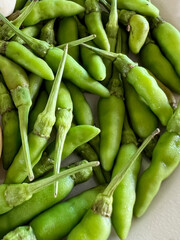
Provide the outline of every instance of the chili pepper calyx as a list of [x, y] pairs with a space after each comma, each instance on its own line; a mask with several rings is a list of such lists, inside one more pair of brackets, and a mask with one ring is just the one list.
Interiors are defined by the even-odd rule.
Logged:
[[93, 12], [100, 12], [101, 10], [101, 9], [98, 3], [100, 1], [96, 0], [86, 0], [85, 3], [86, 10], [86, 14], [89, 14]]
[[129, 26], [129, 22], [132, 16], [137, 14], [136, 13], [135, 11], [131, 11], [123, 9], [119, 11], [118, 12], [118, 18], [120, 22], [124, 25]]
[[179, 135], [180, 135], [180, 125], [179, 127], [180, 119], [180, 101], [178, 105], [178, 106], [174, 113], [170, 119], [167, 126], [167, 131], [169, 132], [173, 132]]
[[4, 55], [5, 55], [7, 46], [8, 44], [8, 42], [1, 40], [0, 41], [0, 53]]
[[12, 97], [14, 101], [17, 108], [23, 105], [27, 105], [31, 106], [32, 103], [30, 95], [28, 86], [19, 86], [15, 89], [12, 89], [11, 91]]
[[160, 17], [155, 17], [157, 18], [152, 18], [150, 19], [150, 23], [151, 29], [157, 28], [158, 26], [164, 22], [166, 22]]
[[112, 206], [113, 198], [111, 195], [110, 197], [104, 194], [105, 193], [100, 193], [97, 197], [95, 202], [92, 207], [92, 210], [96, 213], [102, 215], [102, 216], [110, 218], [112, 213]]
[[138, 63], [135, 63], [129, 58], [125, 55], [123, 54], [118, 54], [116, 60], [114, 62], [115, 65], [121, 73], [123, 77], [127, 77], [127, 75], [129, 72], [133, 67], [138, 66]]
[[[66, 109], [58, 108], [56, 111], [56, 119], [57, 117], [56, 124], [57, 128], [60, 124], [63, 129], [68, 129], [70, 128], [73, 116], [72, 113], [72, 109]], [[67, 121], [67, 119], [70, 119], [70, 121]]]

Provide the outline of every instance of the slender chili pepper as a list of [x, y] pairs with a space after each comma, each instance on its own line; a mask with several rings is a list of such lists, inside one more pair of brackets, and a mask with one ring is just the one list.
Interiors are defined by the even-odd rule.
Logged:
[[0, 82], [0, 110], [1, 118], [3, 129], [3, 156], [2, 154], [3, 165], [4, 169], [8, 169], [19, 149], [21, 145], [21, 140], [19, 127], [18, 114], [11, 99], [11, 96], [2, 82]]
[[[55, 79], [53, 85], [47, 104], [44, 110], [41, 114], [39, 114], [37, 119], [35, 123], [33, 131], [29, 134], [27, 142], [29, 141], [29, 146], [32, 166], [34, 166], [40, 160], [42, 153], [46, 146], [52, 130], [53, 125], [54, 125], [56, 120], [55, 115], [56, 105], [58, 93], [59, 88], [63, 72], [65, 62], [67, 53], [67, 48], [66, 46], [64, 53], [61, 63], [59, 65], [58, 71]], [[23, 153], [21, 148], [15, 158], [13, 162], [8, 170], [5, 181], [5, 183], [20, 183], [24, 181], [27, 176], [27, 171], [25, 167], [24, 161], [22, 161], [23, 157]], [[15, 173], [19, 172], [19, 174], [18, 175]], [[23, 113], [24, 115], [24, 110]]]
[[[87, 168], [76, 174], [62, 178], [59, 182], [59, 193], [57, 197], [58, 198], [54, 198], [54, 187], [55, 186], [51, 185], [44, 189], [39, 192], [35, 193], [32, 198], [18, 206], [13, 209], [7, 213], [0, 215], [0, 236], [1, 238], [10, 231], [14, 229], [19, 226], [29, 223], [32, 219], [44, 211], [48, 209], [54, 205], [59, 202], [69, 194], [72, 190], [74, 186], [74, 185], [87, 181], [92, 175], [92, 170], [91, 168]], [[79, 165], [84, 164], [84, 160], [80, 162], [76, 163], [68, 167], [69, 168]]]
[[17, 10], [23, 9], [22, 8], [25, 4], [27, 1], [28, 0], [16, 0], [15, 12]]
[[[78, 126], [72, 127], [67, 134], [65, 141], [63, 150], [62, 155], [62, 160], [63, 160], [67, 157], [77, 148], [83, 144], [87, 142], [96, 136], [101, 131], [97, 128], [92, 126], [86, 125], [80, 125]], [[41, 176], [48, 171], [53, 169], [54, 165], [55, 144], [55, 143], [54, 142], [50, 144], [46, 150], [46, 152], [42, 157], [40, 161], [35, 166], [33, 170], [36, 177], [36, 178]], [[91, 160], [94, 161], [99, 160], [95, 158]], [[86, 156], [88, 155], [84, 155], [84, 159]]]
[[37, 2], [37, 3], [30, 14], [28, 16], [23, 23], [25, 25], [23, 26], [28, 26], [33, 25], [44, 20], [46, 20], [58, 17], [65, 17], [72, 16], [76, 15], [85, 11], [84, 7], [80, 6], [81, 5], [74, 3], [76, 2], [61, 0], [62, 1], [56, 0], [53, 0], [49, 1], [41, 1]]
[[29, 125], [28, 129], [30, 133], [33, 129], [35, 123], [39, 114], [44, 110], [48, 100], [48, 94], [44, 91], [42, 91], [39, 96], [34, 107], [30, 113], [29, 120]]
[[[108, 88], [110, 92], [111, 96], [108, 98], [100, 98], [98, 105], [98, 110], [99, 122], [101, 131], [100, 138], [100, 159], [102, 166], [104, 170], [109, 171], [112, 169], [115, 158], [118, 152], [121, 140], [121, 136], [123, 124], [124, 119], [125, 109], [123, 98], [123, 93], [122, 80], [120, 79], [119, 72], [114, 67], [113, 71], [113, 75], [109, 82]], [[119, 52], [121, 51], [121, 44], [120, 31], [118, 34], [117, 46], [116, 51]]]
[[157, 78], [169, 88], [175, 92], [180, 94], [180, 78], [175, 71], [174, 67], [171, 64], [165, 57], [158, 46], [152, 39], [148, 39], [145, 44], [140, 53], [140, 59], [144, 67], [145, 67], [151, 71]]
[[24, 70], [19, 66], [8, 59], [0, 55], [0, 69], [4, 78], [4, 80], [7, 86], [10, 91], [15, 105], [18, 109], [19, 121], [20, 131], [22, 143], [22, 155], [27, 173], [30, 180], [33, 180], [33, 175], [29, 150], [28, 139], [27, 135], [28, 123], [28, 117], [30, 108], [32, 103], [31, 100], [29, 89], [29, 81], [27, 76]]
[[[106, 68], [102, 59], [99, 55], [88, 49], [81, 46], [80, 48], [81, 58], [83, 65], [87, 70], [91, 76], [95, 79], [99, 81], [102, 81], [106, 76]], [[77, 23], [80, 37], [82, 38], [87, 36], [88, 34], [86, 27], [76, 18]], [[94, 46], [96, 45], [92, 42], [94, 41], [91, 41], [87, 43], [90, 45]]]
[[85, 44], [81, 44], [92, 50], [93, 50], [102, 56], [107, 58], [114, 62], [115, 65], [119, 71], [125, 78], [135, 89], [138, 94], [143, 100], [151, 109], [161, 121], [162, 125], [166, 126], [173, 113], [173, 111], [164, 92], [161, 90], [157, 84], [156, 80], [149, 74], [145, 68], [138, 66], [130, 59], [126, 56], [127, 55], [121, 54], [112, 53], [90, 46]]
[[[58, 44], [63, 44], [71, 41], [79, 39], [78, 38], [78, 28], [77, 23], [74, 17], [69, 17], [61, 20], [58, 27], [57, 36], [57, 40]], [[78, 63], [79, 61], [79, 46], [75, 46], [69, 50], [69, 55], [73, 57]]]
[[93, 205], [91, 209], [87, 211], [87, 212], [81, 221], [70, 233], [67, 238], [67, 240], [72, 240], [70, 239], [77, 240], [75, 239], [82, 240], [80, 239], [95, 240], [107, 240], [110, 234], [111, 230], [111, 218], [112, 210], [113, 196], [114, 192], [119, 184], [126, 175], [126, 174], [129, 170], [134, 164], [144, 148], [158, 131], [157, 129], [151, 136], [149, 136], [141, 146], [124, 166], [118, 174], [111, 180], [110, 184], [106, 187], [104, 191], [97, 196]]
[[169, 61], [171, 62], [177, 73], [180, 77], [180, 64], [178, 58], [179, 60], [180, 50], [180, 33], [174, 26], [160, 18], [155, 18], [151, 20], [153, 21], [152, 22], [151, 26], [152, 30], [152, 35], [153, 37], [157, 42], [160, 47], [160, 48]]
[[34, 233], [38, 240], [44, 240], [42, 239], [51, 240], [61, 239], [64, 237], [77, 225], [86, 212], [92, 205], [97, 195], [104, 190], [104, 186], [98, 186], [80, 194], [77, 196], [72, 198], [65, 202], [59, 204], [51, 208], [38, 216], [30, 222], [30, 226], [32, 227]]
[[53, 46], [54, 45], [56, 45], [55, 36], [54, 26], [56, 18], [49, 20], [43, 27], [41, 30], [40, 39], [47, 42], [48, 43]]
[[22, 239], [27, 240], [25, 239], [32, 240], [37, 240], [35, 236], [31, 227], [27, 226], [25, 227], [19, 227], [16, 229], [10, 232], [5, 236], [4, 236], [2, 240], [15, 240]]
[[179, 157], [180, 149], [180, 102], [178, 107], [169, 121], [165, 133], [160, 137], [158, 142], [153, 152], [152, 161], [150, 166], [141, 176], [138, 182], [137, 189], [137, 196], [134, 211], [135, 216], [138, 217], [142, 216], [147, 210], [152, 201], [158, 192], [163, 181], [172, 174], [172, 173], [177, 167], [180, 161]]
[[30, 73], [28, 77], [29, 79], [29, 89], [32, 102], [33, 105], [36, 99], [42, 84], [43, 80], [42, 78], [35, 74], [31, 73], [31, 75]]
[[85, 3], [86, 11], [85, 18], [85, 22], [89, 32], [92, 34], [96, 34], [96, 39], [94, 39], [95, 44], [101, 48], [108, 51], [110, 50], [110, 45], [105, 31], [102, 23], [101, 16], [101, 9], [98, 0], [86, 0]]
[[[90, 77], [88, 73], [70, 56], [68, 54], [66, 64], [65, 66], [64, 77], [65, 78], [71, 81], [79, 87], [104, 97], [108, 97], [109, 96], [109, 92], [106, 88], [96, 81]], [[24, 34], [12, 24], [5, 18], [0, 13], [0, 18], [19, 36], [37, 53], [42, 57], [46, 59], [45, 60], [54, 71], [55, 73], [57, 70], [59, 61], [61, 60], [63, 53], [62, 49], [56, 48], [52, 48], [48, 43], [41, 40], [35, 39], [31, 37]]]
[[[29, 183], [17, 184], [8, 184], [10, 185], [5, 184], [1, 184], [0, 187], [1, 203], [0, 210], [0, 214], [3, 214], [10, 211], [11, 210], [15, 207], [32, 198], [32, 196], [36, 193], [41, 191], [56, 181], [60, 182], [59, 181], [61, 178], [75, 174], [78, 174], [82, 169], [94, 167], [99, 165], [99, 162], [93, 162], [89, 163], [86, 161], [83, 162], [85, 163], [81, 165], [62, 172], [47, 178], [28, 184]], [[92, 170], [93, 169], [89, 170], [92, 171]]]
[[[21, 26], [23, 22], [30, 13], [35, 6], [37, 2], [37, 0], [33, 0], [30, 5], [25, 8], [22, 12], [16, 19], [12, 21], [12, 24], [18, 28], [20, 28], [20, 26]], [[12, 38], [15, 34], [14, 31], [12, 31], [5, 23], [0, 29], [0, 39], [4, 40], [8, 40]]]
[[[140, 169], [141, 161], [141, 156], [139, 156], [136, 161], [128, 171], [125, 177], [117, 187], [114, 193], [113, 198], [113, 206], [112, 219], [112, 223], [119, 238], [123, 240], [127, 238], [129, 230], [130, 229], [133, 215], [133, 208], [135, 203], [136, 195], [136, 186], [138, 174]], [[125, 117], [124, 126], [122, 136], [122, 142], [112, 174], [112, 178], [116, 176], [118, 173], [131, 158], [137, 150], [137, 141], [135, 135], [131, 129], [128, 122], [127, 117]]]

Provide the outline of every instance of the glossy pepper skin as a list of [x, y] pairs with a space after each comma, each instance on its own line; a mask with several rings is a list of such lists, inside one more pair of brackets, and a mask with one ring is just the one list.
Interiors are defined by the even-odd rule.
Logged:
[[80, 13], [84, 12], [85, 9], [81, 6], [71, 1], [65, 1], [54, 0], [50, 1], [39, 1], [25, 20], [23, 24], [26, 26], [34, 25], [39, 22], [45, 20], [54, 18], [59, 17], [64, 17], [73, 16]]
[[8, 91], [2, 82], [0, 82], [0, 110], [1, 118], [3, 129], [3, 145], [2, 154], [3, 168], [7, 170], [11, 164], [21, 145], [21, 141], [19, 125], [18, 114], [16, 110], [10, 95]]
[[166, 22], [159, 18], [157, 18], [152, 20], [152, 29], [153, 27], [152, 34], [153, 38], [155, 39], [160, 47], [160, 48], [169, 61], [171, 62], [177, 73], [180, 77], [180, 65], [179, 61], [180, 49], [180, 33], [174, 26], [167, 22]]
[[[92, 171], [82, 170], [80, 174], [76, 174], [72, 176], [65, 177], [60, 180], [59, 181], [59, 192], [58, 196], [54, 199], [54, 187], [55, 186], [51, 185], [44, 189], [39, 192], [35, 193], [31, 199], [16, 207], [7, 213], [0, 216], [0, 236], [1, 238], [10, 231], [19, 226], [26, 224], [30, 221], [36, 216], [42, 212], [46, 210], [62, 200], [64, 198], [71, 192], [75, 184], [78, 184], [83, 182], [87, 180], [91, 177], [92, 173]], [[71, 165], [73, 167], [74, 165], [75, 164]]]
[[43, 79], [37, 75], [32, 73], [28, 75], [29, 81], [29, 89], [32, 102], [32, 104], [33, 106], [35, 102], [38, 95], [43, 82]]
[[179, 94], [180, 94], [180, 78], [175, 71], [175, 70], [169, 61], [165, 58], [157, 44], [151, 40], [149, 40], [143, 47], [140, 53], [140, 59], [144, 67], [148, 69], [163, 83], [169, 88], [173, 91]]
[[92, 205], [98, 193], [102, 192], [104, 188], [104, 187], [100, 186], [95, 188], [94, 188], [82, 193], [78, 196], [74, 197], [63, 203], [56, 205], [38, 216], [30, 222], [30, 226], [32, 227], [33, 231], [36, 236], [37, 240], [45, 240], [43, 239], [50, 240], [56, 240], [61, 239], [66, 236], [67, 236], [70, 231], [77, 225], [83, 216], [86, 212]]
[[179, 155], [180, 153], [180, 103], [177, 109], [172, 117], [169, 122], [167, 126], [166, 132], [161, 136], [154, 150], [151, 164], [149, 168], [143, 173], [138, 182], [137, 189], [137, 197], [134, 212], [135, 216], [140, 217], [145, 213], [153, 199], [159, 191], [162, 181], [166, 179], [175, 170], [178, 165], [180, 161]]

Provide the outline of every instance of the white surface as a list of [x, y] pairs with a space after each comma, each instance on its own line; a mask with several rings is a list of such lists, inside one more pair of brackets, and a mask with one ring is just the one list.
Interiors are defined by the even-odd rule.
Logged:
[[[163, 183], [158, 195], [156, 197], [149, 208], [145, 215], [139, 219], [133, 219], [132, 226], [128, 236], [127, 240], [180, 240], [180, 175], [179, 173], [180, 169], [180, 165], [173, 174]], [[180, 0], [151, 0], [160, 9], [160, 13], [163, 18], [176, 26], [180, 31]], [[92, 179], [86, 183], [76, 187], [72, 192], [71, 196], [75, 195], [77, 192], [81, 192], [88, 187], [96, 185]], [[117, 240], [119, 239], [113, 229], [111, 235], [108, 240]], [[68, 161], [65, 161], [66, 166], [73, 159], [78, 158], [73, 155], [73, 157], [68, 158]], [[93, 98], [93, 110], [95, 111], [96, 98]], [[1, 170], [0, 175], [1, 181], [3, 178], [3, 173]]]
[[16, 1], [17, 0], [0, 0], [0, 13], [1, 13], [6, 17], [13, 13], [15, 7]]

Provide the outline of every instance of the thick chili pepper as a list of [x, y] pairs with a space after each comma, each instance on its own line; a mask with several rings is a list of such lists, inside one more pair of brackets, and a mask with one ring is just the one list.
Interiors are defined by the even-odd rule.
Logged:
[[97, 196], [93, 205], [91, 209], [87, 211], [87, 212], [81, 221], [70, 233], [67, 238], [67, 240], [81, 240], [85, 240], [83, 239], [90, 240], [107, 240], [110, 234], [111, 230], [111, 219], [110, 219], [112, 212], [113, 194], [119, 184], [126, 175], [126, 174], [136, 161], [139, 156], [145, 147], [156, 133], [160, 131], [156, 131], [150, 136], [149, 136], [141, 146], [131, 158], [124, 166], [118, 174], [111, 180], [110, 184], [106, 187], [104, 191]]
[[[51, 207], [62, 200], [64, 198], [71, 192], [74, 186], [75, 185], [83, 182], [88, 180], [92, 175], [92, 170], [89, 168], [83, 170], [77, 174], [72, 175], [74, 176], [69, 176], [62, 178], [59, 182], [59, 193], [57, 197], [58, 198], [54, 198], [54, 187], [55, 186], [51, 185], [44, 189], [39, 192], [35, 193], [32, 198], [8, 212], [0, 216], [0, 236], [1, 238], [10, 231], [14, 229], [19, 226], [26, 224], [39, 214], [44, 211]], [[80, 164], [84, 164], [84, 160], [82, 162], [71, 165], [70, 167], [73, 167]]]
[[145, 68], [138, 66], [130, 59], [125, 55], [123, 54], [110, 53], [106, 51], [84, 44], [81, 45], [85, 46], [93, 50], [102, 56], [112, 60], [119, 71], [125, 78], [135, 89], [138, 94], [143, 100], [151, 109], [161, 121], [162, 125], [166, 126], [173, 113], [173, 111], [164, 92], [159, 87], [156, 81], [148, 72]]
[[180, 78], [175, 71], [175, 70], [171, 64], [164, 56], [158, 46], [159, 45], [156, 45], [154, 41], [150, 39], [148, 39], [146, 43], [142, 49], [140, 53], [140, 59], [144, 67], [145, 67], [151, 71], [157, 78], [169, 88], [175, 92], [179, 94], [180, 94]]
[[180, 76], [180, 65], [179, 61], [180, 49], [180, 33], [174, 26], [167, 22], [166, 22], [160, 18], [155, 18], [152, 20], [152, 24], [151, 27], [153, 28], [152, 31], [152, 35], [153, 37], [157, 42], [160, 47], [160, 48], [165, 55], [172, 64], [176, 71], [179, 76]]
[[[63, 44], [68, 42], [73, 41], [78, 39], [78, 28], [77, 23], [74, 17], [69, 17], [61, 20], [58, 27], [57, 36], [57, 40], [58, 44]], [[79, 46], [76, 46], [70, 49], [69, 50], [69, 55], [73, 57], [78, 63], [79, 59]]]
[[18, 110], [20, 131], [22, 143], [22, 155], [23, 159], [22, 162], [24, 163], [25, 167], [26, 170], [30, 180], [33, 180], [33, 175], [29, 150], [28, 139], [27, 135], [28, 123], [28, 117], [30, 108], [32, 103], [29, 90], [29, 81], [27, 76], [25, 72], [21, 67], [14, 63], [10, 60], [0, 55], [0, 69], [4, 78], [4, 80], [9, 90], [10, 90], [13, 101]]
[[83, 162], [85, 163], [81, 165], [62, 172], [47, 178], [28, 184], [29, 183], [17, 184], [8, 184], [10, 185], [5, 184], [1, 184], [0, 187], [1, 202], [0, 209], [0, 215], [10, 211], [11, 210], [15, 207], [22, 204], [22, 203], [31, 199], [34, 194], [41, 191], [56, 181], [60, 182], [59, 181], [61, 178], [75, 174], [78, 174], [82, 169], [87, 168], [91, 168], [91, 172], [92, 171], [91, 167], [98, 166], [100, 162], [93, 162], [89, 163], [86, 161]]
[[[109, 92], [106, 88], [96, 81], [90, 77], [86, 71], [70, 56], [68, 54], [67, 58], [66, 65], [65, 64], [64, 78], [68, 79], [81, 88], [86, 90], [104, 97], [108, 97], [109, 96]], [[58, 67], [58, 64], [62, 57], [63, 53], [62, 49], [56, 48], [52, 48], [48, 43], [41, 40], [35, 39], [31, 37], [24, 34], [12, 24], [5, 18], [0, 14], [0, 18], [10, 27], [14, 30], [15, 33], [28, 43], [29, 46], [39, 55], [44, 58], [51, 68], [56, 72]]]
[[96, 34], [96, 38], [94, 40], [95, 44], [101, 48], [108, 51], [110, 50], [110, 46], [108, 38], [103, 26], [101, 18], [101, 11], [100, 7], [99, 2], [98, 0], [86, 0], [85, 3], [86, 11], [85, 18], [85, 22], [89, 32], [92, 34]]
[[[136, 161], [128, 171], [126, 175], [116, 189], [113, 196], [113, 206], [112, 219], [112, 223], [116, 231], [116, 232], [120, 239], [126, 239], [131, 225], [133, 214], [133, 210], [135, 202], [136, 194], [136, 186], [138, 174], [140, 169], [141, 161], [141, 156], [139, 156]], [[112, 174], [112, 178], [116, 176], [118, 173], [131, 158], [137, 150], [137, 143], [136, 138], [128, 123], [127, 117], [125, 117], [123, 133], [122, 134], [122, 142]]]
[[21, 145], [20, 129], [19, 128], [18, 114], [13, 103], [10, 95], [8, 91], [2, 82], [0, 82], [0, 110], [1, 118], [3, 129], [3, 151], [2, 155], [3, 167], [7, 170], [11, 164]]
[[[63, 72], [66, 57], [67, 53], [67, 48], [66, 46], [64, 53], [61, 63], [59, 65], [58, 71], [55, 80], [46, 106], [44, 110], [41, 114], [39, 114], [37, 119], [35, 123], [33, 131], [29, 134], [27, 142], [29, 141], [29, 146], [32, 166], [34, 166], [40, 160], [42, 153], [46, 146], [52, 130], [52, 128], [55, 123], [56, 118], [55, 117], [56, 104], [58, 95], [58, 92]], [[25, 167], [24, 161], [21, 159], [24, 159], [23, 154], [22, 148], [20, 148], [20, 149], [8, 171], [6, 176], [5, 183], [20, 183], [24, 181], [27, 176], [27, 171]], [[19, 174], [18, 175], [15, 173], [19, 172]], [[24, 110], [23, 113], [24, 115]]]
[[153, 199], [159, 191], [161, 184], [177, 167], [180, 161], [179, 157], [180, 149], [180, 102], [178, 107], [172, 117], [169, 121], [167, 126], [166, 131], [160, 138], [153, 152], [152, 161], [150, 167], [143, 173], [138, 182], [137, 189], [137, 197], [135, 206], [134, 211], [135, 216], [140, 217], [145, 213]]
[[54, 45], [56, 45], [55, 36], [54, 26], [56, 18], [49, 20], [42, 28], [41, 30], [40, 39], [47, 42], [48, 43], [53, 46]]
[[67, 17], [76, 15], [85, 11], [84, 7], [80, 6], [80, 5], [75, 3], [71, 1], [67, 1], [61, 0], [63, 1], [56, 0], [53, 0], [49, 1], [41, 1], [37, 2], [37, 3], [30, 14], [28, 16], [23, 23], [25, 25], [23, 26], [28, 26], [33, 25], [41, 21], [50, 19], [58, 17]]

